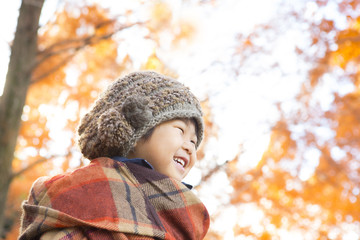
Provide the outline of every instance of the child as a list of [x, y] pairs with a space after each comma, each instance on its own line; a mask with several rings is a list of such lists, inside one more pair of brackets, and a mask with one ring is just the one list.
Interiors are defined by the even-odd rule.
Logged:
[[135, 72], [116, 81], [101, 95], [92, 108], [82, 119], [78, 131], [80, 148], [83, 156], [91, 160], [89, 165], [67, 173], [50, 178], [42, 177], [35, 181], [29, 195], [29, 199], [23, 203], [23, 213], [20, 239], [171, 239], [182, 240], [203, 239], [209, 227], [209, 215], [201, 201], [190, 191], [191, 187], [181, 182], [196, 162], [196, 150], [203, 137], [203, 122], [200, 104], [191, 92], [182, 84], [170, 78], [154, 72]]

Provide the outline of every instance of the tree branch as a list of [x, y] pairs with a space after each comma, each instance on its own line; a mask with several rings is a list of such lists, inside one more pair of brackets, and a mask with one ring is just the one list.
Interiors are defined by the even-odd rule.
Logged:
[[[80, 42], [81, 43], [87, 40], [96, 36], [96, 34], [95, 34], [81, 38], [66, 39], [62, 41], [56, 42], [52, 44], [43, 50], [38, 52], [39, 55], [41, 55], [47, 52], [53, 52], [52, 49], [64, 45], [73, 44], [71, 43], [76, 43]], [[115, 22], [115, 20], [108, 20], [110, 21], [105, 21], [96, 25], [95, 29], [98, 29], [110, 23]], [[133, 25], [138, 23], [139, 22], [135, 23], [134, 23], [130, 26], [126, 25], [122, 25], [123, 28], [130, 27]]]
[[20, 175], [29, 170], [35, 166], [50, 159], [51, 158], [41, 158], [39, 159], [20, 170], [16, 172], [13, 172], [10, 176], [10, 180], [14, 179], [15, 178]]
[[[40, 58], [35, 64], [33, 68], [35, 68], [45, 61], [49, 58], [56, 55], [66, 52], [75, 50], [78, 51], [86, 46], [90, 45], [95, 44], [103, 40], [109, 39], [111, 37], [116, 33], [123, 30], [131, 27], [135, 25], [140, 25], [146, 23], [144, 22], [136, 22], [130, 24], [122, 25], [110, 33], [98, 36], [95, 34], [83, 38], [75, 39], [68, 39], [63, 41], [57, 42], [49, 46], [49, 47], [42, 51], [38, 52], [38, 56], [40, 56]], [[66, 46], [56, 51], [53, 51], [53, 49], [61, 46]], [[72, 45], [70, 44], [76, 44], [76, 46], [69, 46], [67, 45]], [[46, 76], [50, 74], [42, 74]], [[99, 25], [95, 28], [99, 28], [100, 25]], [[36, 79], [39, 80], [39, 78]]]
[[229, 161], [230, 160], [228, 160], [223, 163], [219, 165], [217, 165], [211, 169], [204, 175], [202, 176], [200, 181], [199, 184], [195, 185], [194, 188], [195, 188], [199, 187], [200, 183], [201, 183], [208, 180], [210, 178], [216, 173], [220, 170], [223, 169], [224, 165], [225, 167]]
[[35, 83], [35, 82], [39, 81], [44, 78], [55, 72], [63, 66], [72, 58], [76, 55], [76, 54], [82, 47], [80, 48], [75, 50], [74, 53], [71, 54], [65, 58], [58, 64], [53, 67], [49, 70], [38, 77], [33, 78], [31, 82], [31, 83]]
[[31, 163], [27, 166], [18, 171], [12, 173], [10, 177], [10, 181], [11, 180], [19, 176], [25, 172], [31, 169], [37, 165], [41, 163], [45, 162], [51, 159], [59, 157], [66, 157], [70, 155], [72, 153], [70, 152], [66, 153], [68, 154], [62, 155], [54, 155], [47, 158], [43, 157], [38, 159], [35, 161]]

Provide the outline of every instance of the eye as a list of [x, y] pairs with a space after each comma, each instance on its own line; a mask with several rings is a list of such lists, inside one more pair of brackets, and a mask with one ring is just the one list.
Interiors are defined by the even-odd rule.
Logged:
[[182, 127], [177, 127], [182, 133], [183, 135], [185, 131], [184, 130]]
[[196, 141], [195, 140], [191, 140], [191, 143], [195, 145], [196, 145]]

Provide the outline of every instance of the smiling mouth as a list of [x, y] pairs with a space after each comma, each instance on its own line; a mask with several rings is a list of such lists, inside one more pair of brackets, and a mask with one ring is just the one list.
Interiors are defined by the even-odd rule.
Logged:
[[183, 159], [175, 157], [173, 160], [178, 164], [182, 166], [184, 169], [185, 167], [186, 162], [183, 160]]

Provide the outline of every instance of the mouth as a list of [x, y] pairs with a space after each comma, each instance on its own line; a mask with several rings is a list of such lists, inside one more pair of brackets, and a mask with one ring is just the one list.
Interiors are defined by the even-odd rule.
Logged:
[[174, 157], [173, 160], [178, 164], [184, 168], [185, 168], [185, 167], [187, 164], [187, 159], [186, 159], [179, 157]]

